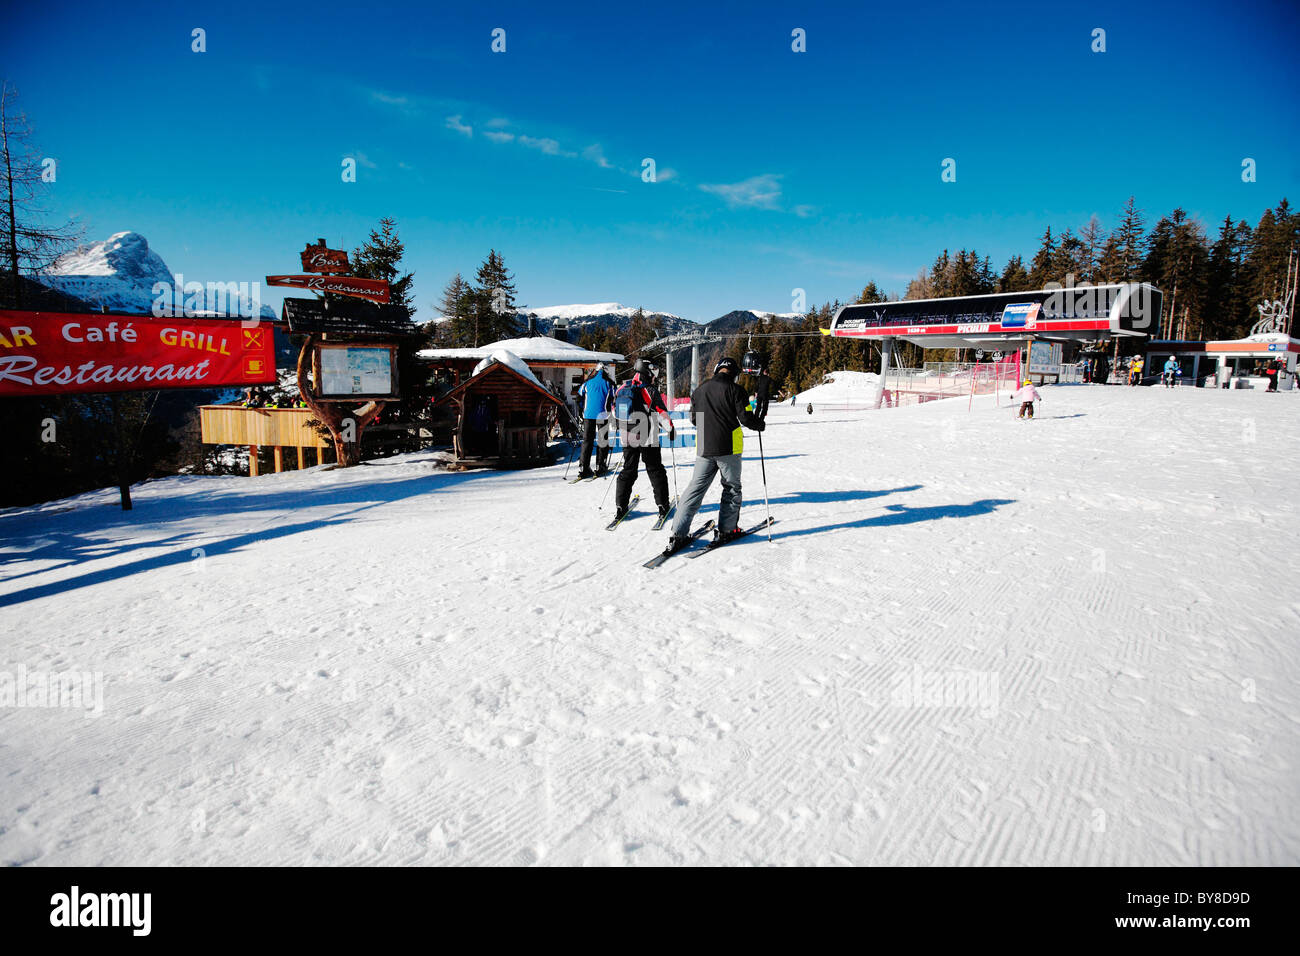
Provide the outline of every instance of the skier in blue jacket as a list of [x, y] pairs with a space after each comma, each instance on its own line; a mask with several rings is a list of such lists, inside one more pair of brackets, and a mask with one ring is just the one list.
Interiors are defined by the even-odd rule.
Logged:
[[1177, 375], [1181, 374], [1181, 370], [1179, 364], [1172, 355], [1164, 364], [1163, 369], [1163, 382], [1166, 387], [1174, 387]]
[[[614, 387], [604, 363], [600, 363], [589, 378], [579, 387], [579, 395], [582, 400], [584, 423], [584, 431], [580, 457], [579, 478], [591, 478], [606, 472], [609, 453], [608, 418], [613, 405]], [[596, 472], [591, 472], [590, 461], [593, 444], [596, 444]]]

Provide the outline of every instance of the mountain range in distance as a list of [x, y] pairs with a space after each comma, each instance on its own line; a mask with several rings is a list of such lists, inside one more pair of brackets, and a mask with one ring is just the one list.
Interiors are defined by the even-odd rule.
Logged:
[[[161, 257], [150, 248], [145, 236], [126, 230], [101, 241], [83, 244], [60, 258], [50, 269], [36, 278], [42, 285], [87, 303], [92, 309], [131, 314], [149, 314], [157, 296], [153, 291], [157, 283], [171, 284], [177, 279]], [[637, 308], [613, 302], [536, 307], [524, 306], [517, 309], [521, 323], [532, 320], [538, 333], [552, 335], [557, 323], [566, 323], [572, 340], [595, 328], [627, 329]], [[653, 308], [643, 308], [647, 320], [658, 321], [661, 335], [706, 331], [726, 334], [763, 319], [797, 320], [803, 317], [797, 313], [774, 313], [752, 309], [737, 309], [704, 324]], [[212, 293], [206, 291], [200, 314], [231, 314], [230, 304], [207, 300]], [[275, 310], [263, 304], [259, 309], [263, 317], [276, 318]], [[251, 303], [240, 299], [238, 303], [244, 314], [251, 313]]]

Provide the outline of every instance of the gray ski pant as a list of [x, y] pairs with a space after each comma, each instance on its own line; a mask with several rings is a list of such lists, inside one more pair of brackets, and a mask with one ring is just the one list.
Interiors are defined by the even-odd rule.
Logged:
[[742, 501], [741, 472], [741, 454], [732, 454], [713, 458], [697, 457], [691, 480], [679, 504], [672, 531], [673, 536], [684, 537], [690, 533], [691, 524], [715, 476], [721, 472], [722, 490], [718, 527], [725, 530], [734, 530], [738, 524]]

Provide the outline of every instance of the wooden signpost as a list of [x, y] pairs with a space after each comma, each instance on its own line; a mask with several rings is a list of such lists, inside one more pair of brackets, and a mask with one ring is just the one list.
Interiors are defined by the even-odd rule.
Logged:
[[282, 312], [291, 332], [307, 335], [297, 362], [298, 384], [302, 398], [331, 433], [340, 467], [359, 464], [361, 434], [388, 402], [401, 396], [397, 376], [397, 339], [415, 333], [405, 309], [399, 306], [381, 306], [354, 300], [316, 300], [285, 298]]
[[305, 248], [300, 254], [302, 268], [305, 272], [343, 274], [347, 273], [351, 270], [346, 251], [329, 249], [325, 244], [325, 240], [321, 237], [315, 245], [308, 243]]
[[400, 337], [417, 333], [411, 324], [406, 309], [395, 305], [379, 305], [350, 299], [328, 300], [285, 298], [282, 314], [290, 332], [298, 334], [327, 333], [347, 335]]
[[390, 285], [388, 280], [360, 278], [349, 276], [303, 274], [305, 275], [274, 275], [265, 277], [266, 284], [270, 286], [291, 287], [354, 297], [371, 301], [381, 304], [387, 304], [390, 300]]

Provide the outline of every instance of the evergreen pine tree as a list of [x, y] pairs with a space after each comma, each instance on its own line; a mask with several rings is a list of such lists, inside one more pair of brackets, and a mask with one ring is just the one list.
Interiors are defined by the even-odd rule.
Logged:
[[1100, 259], [1106, 242], [1106, 235], [1098, 217], [1094, 214], [1080, 231], [1079, 237], [1078, 272], [1076, 282], [1096, 282], [1098, 273]]
[[435, 307], [436, 313], [445, 320], [437, 325], [440, 340], [451, 346], [472, 346], [474, 315], [472, 288], [458, 271], [444, 287], [441, 298]]
[[1291, 212], [1288, 201], [1284, 198], [1275, 209], [1266, 210], [1254, 232], [1249, 268], [1249, 282], [1245, 290], [1252, 324], [1259, 319], [1258, 305], [1264, 302], [1280, 299], [1284, 292], [1289, 253], [1300, 248], [1300, 215]]
[[358, 277], [387, 280], [390, 285], [390, 304], [403, 307], [409, 317], [413, 317], [416, 311], [413, 292], [413, 273], [400, 274], [399, 264], [404, 254], [404, 245], [397, 234], [396, 220], [391, 217], [381, 218], [379, 229], [371, 231], [367, 241], [353, 251], [351, 259], [352, 274]]
[[874, 281], [869, 281], [855, 301], [858, 304], [882, 302], [889, 301], [884, 292], [880, 290]]
[[1019, 255], [1010, 258], [997, 281], [996, 292], [1018, 292], [1035, 289]]
[[1204, 324], [1206, 290], [1209, 274], [1209, 253], [1202, 225], [1179, 207], [1170, 216], [1161, 218], [1149, 236], [1148, 251], [1141, 270], [1141, 278], [1159, 287], [1164, 294], [1165, 322], [1154, 334], [1172, 337], [1198, 337]]
[[1135, 206], [1135, 197], [1129, 196], [1120, 223], [1104, 244], [1098, 271], [1102, 280], [1110, 283], [1136, 281], [1142, 270], [1144, 258], [1144, 221], [1141, 211]]
[[1049, 225], [1045, 232], [1039, 249], [1032, 261], [1029, 274], [1032, 289], [1041, 289], [1054, 278], [1053, 273], [1054, 260], [1056, 252], [1056, 245]]
[[472, 294], [473, 312], [475, 323], [475, 346], [521, 335], [517, 314], [514, 279], [505, 265], [502, 257], [493, 249], [478, 269]]

